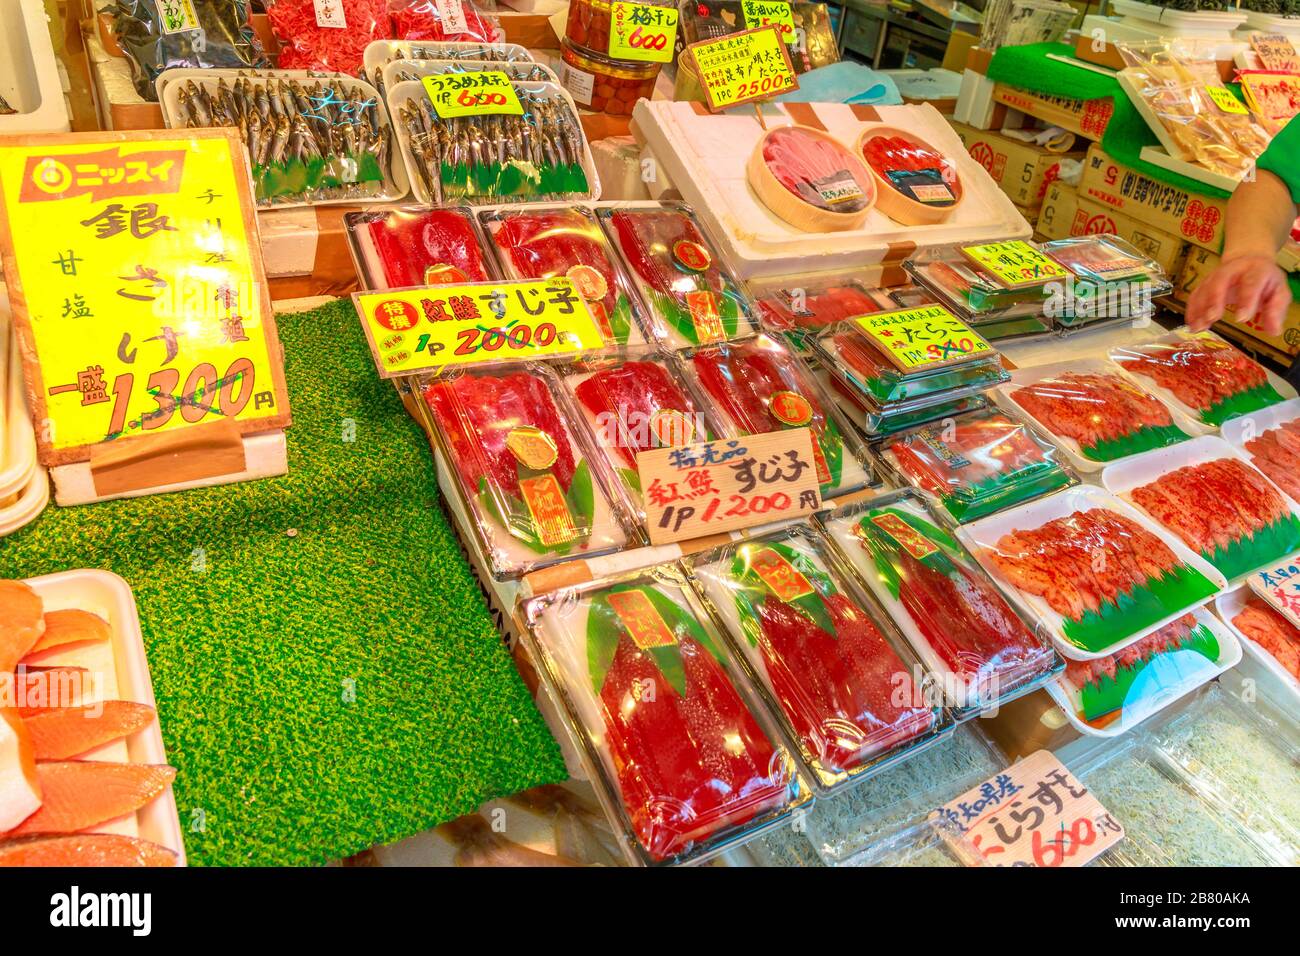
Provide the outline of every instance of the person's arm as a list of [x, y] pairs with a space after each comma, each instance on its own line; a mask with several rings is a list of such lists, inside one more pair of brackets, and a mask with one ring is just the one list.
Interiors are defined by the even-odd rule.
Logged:
[[1186, 324], [1192, 330], [1203, 330], [1223, 317], [1226, 309], [1232, 306], [1235, 320], [1244, 323], [1255, 319], [1266, 333], [1279, 335], [1291, 297], [1286, 275], [1275, 263], [1275, 256], [1287, 240], [1297, 215], [1297, 207], [1286, 184], [1278, 176], [1266, 170], [1257, 170], [1255, 180], [1241, 183], [1228, 202], [1223, 259], [1217, 269], [1192, 293], [1187, 305]]

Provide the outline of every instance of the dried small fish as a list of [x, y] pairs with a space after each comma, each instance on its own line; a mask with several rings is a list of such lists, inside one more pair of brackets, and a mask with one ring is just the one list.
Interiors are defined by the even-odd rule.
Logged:
[[9, 115], [16, 114], [18, 111], [12, 107], [4, 97], [0, 94], [0, 115]]

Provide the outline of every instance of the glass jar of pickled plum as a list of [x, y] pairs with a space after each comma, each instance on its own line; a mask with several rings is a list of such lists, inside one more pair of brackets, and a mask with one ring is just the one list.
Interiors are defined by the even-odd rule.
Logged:
[[630, 115], [638, 98], [651, 98], [661, 67], [661, 63], [614, 60], [587, 50], [581, 50], [566, 37], [562, 42], [562, 66], [560, 72], [561, 82], [579, 106], [594, 112], [602, 112], [613, 115]]
[[608, 51], [611, 26], [611, 3], [607, 0], [570, 0], [565, 36], [573, 44], [586, 50], [604, 53]]

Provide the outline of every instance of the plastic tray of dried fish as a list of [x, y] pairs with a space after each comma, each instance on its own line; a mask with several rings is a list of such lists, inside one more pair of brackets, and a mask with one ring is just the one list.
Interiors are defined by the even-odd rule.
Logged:
[[249, 72], [211, 69], [175, 69], [164, 72], [156, 82], [164, 119], [169, 128], [237, 127], [250, 150], [257, 203], [260, 208], [399, 200], [407, 195], [410, 185], [405, 165], [397, 155], [392, 126], [376, 90], [367, 82], [343, 75], [300, 71]]
[[386, 91], [383, 69], [386, 65], [396, 61], [453, 60], [504, 63], [529, 63], [535, 59], [526, 47], [513, 43], [491, 43], [451, 41], [377, 40], [368, 44], [363, 55], [363, 75], [382, 92]]
[[511, 82], [525, 111], [522, 116], [498, 114], [440, 119], [421, 81], [407, 81], [388, 88], [387, 101], [414, 193], [420, 202], [439, 206], [449, 203], [477, 205], [543, 201], [580, 201], [593, 199], [601, 193], [595, 166], [572, 99], [557, 84]]
[[419, 79], [424, 76], [485, 71], [489, 70], [503, 72], [508, 79], [516, 81], [560, 83], [558, 77], [550, 67], [534, 62], [505, 62], [481, 60], [399, 60], [391, 60], [381, 68], [381, 82], [374, 84], [382, 91], [399, 83]]

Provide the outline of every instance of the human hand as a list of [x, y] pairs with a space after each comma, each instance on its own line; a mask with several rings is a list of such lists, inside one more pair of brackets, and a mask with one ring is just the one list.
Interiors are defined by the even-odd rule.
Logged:
[[1286, 275], [1277, 265], [1272, 256], [1261, 253], [1252, 253], [1224, 260], [1201, 285], [1194, 290], [1187, 304], [1186, 324], [1192, 331], [1202, 331], [1223, 317], [1228, 306], [1233, 306], [1234, 321], [1259, 327], [1267, 334], [1280, 335], [1287, 309], [1292, 299]]

